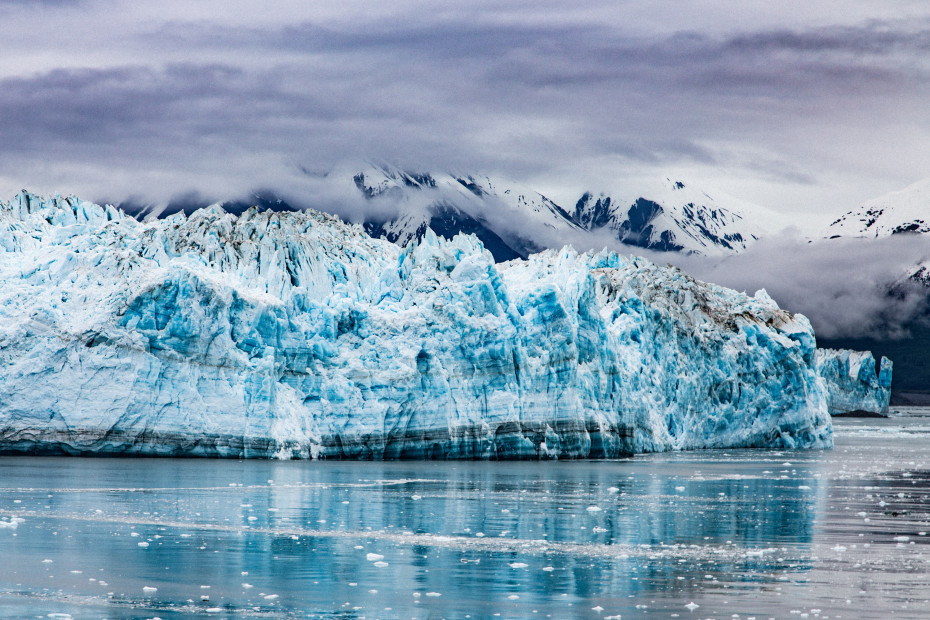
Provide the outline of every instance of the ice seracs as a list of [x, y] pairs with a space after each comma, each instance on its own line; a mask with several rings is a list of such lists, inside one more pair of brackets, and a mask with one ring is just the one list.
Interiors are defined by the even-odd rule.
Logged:
[[815, 340], [807, 319], [783, 311], [763, 292], [750, 296], [695, 280], [678, 270], [607, 252], [580, 254], [568, 248], [499, 264], [474, 236], [458, 235], [448, 242], [427, 229], [420, 242], [401, 248], [321, 213], [248, 210], [238, 217], [215, 207], [145, 223], [76, 198], [43, 198], [23, 192], [0, 209], [0, 450], [7, 452], [106, 453], [301, 458], [560, 458], [605, 457], [660, 450], [744, 447], [813, 448], [833, 444], [826, 392], [815, 365]]
[[816, 353], [816, 365], [819, 375], [823, 378], [828, 395], [827, 405], [831, 415], [860, 411], [882, 414], [887, 414], [890, 402], [893, 364], [888, 358], [882, 357], [878, 366], [871, 352], [840, 349], [818, 349]]

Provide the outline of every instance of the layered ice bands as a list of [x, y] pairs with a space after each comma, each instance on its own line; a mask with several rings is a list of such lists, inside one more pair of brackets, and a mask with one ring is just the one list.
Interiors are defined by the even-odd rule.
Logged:
[[585, 458], [679, 449], [750, 447], [811, 448], [833, 445], [826, 393], [815, 367], [815, 340], [807, 319], [781, 310], [764, 292], [749, 296], [695, 280], [677, 270], [614, 254], [579, 254], [567, 248], [497, 265], [474, 236], [458, 236], [448, 242], [428, 232], [421, 242], [402, 249], [324, 214], [247, 211], [237, 218], [216, 207], [145, 223], [78, 199], [45, 199], [24, 193], [0, 207], [0, 451], [9, 452], [94, 454], [105, 453], [300, 458]]
[[816, 353], [816, 365], [819, 373], [823, 379], [828, 393], [828, 411], [833, 415], [861, 411], [883, 414], [888, 412], [891, 394], [892, 372], [892, 362], [883, 356], [876, 372], [876, 362], [871, 352], [846, 350], [818, 349]]

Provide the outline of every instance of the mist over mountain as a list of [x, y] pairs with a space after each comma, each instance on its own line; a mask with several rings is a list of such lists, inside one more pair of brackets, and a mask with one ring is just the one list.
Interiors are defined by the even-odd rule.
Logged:
[[509, 179], [473, 173], [411, 171], [384, 164], [367, 164], [354, 168], [344, 166], [324, 174], [312, 175], [312, 190], [301, 196], [265, 188], [245, 196], [207, 196], [194, 192], [180, 194], [161, 206], [130, 198], [111, 202], [137, 217], [165, 217], [177, 212], [188, 213], [217, 202], [233, 213], [253, 204], [263, 209], [282, 210], [313, 208], [333, 213], [350, 222], [361, 224], [370, 235], [404, 245], [415, 239], [421, 239], [427, 228], [448, 239], [459, 233], [475, 234], [499, 262], [525, 256], [543, 249], [571, 245], [580, 250], [609, 248], [627, 253], [632, 249], [714, 256], [740, 252], [779, 227], [776, 216], [761, 207], [722, 195], [714, 197], [694, 184], [668, 178], [618, 192], [586, 191], [569, 204], [561, 205], [531, 187]]
[[930, 348], [930, 180], [925, 180], [866, 202], [837, 218], [826, 228], [796, 229], [761, 240], [744, 252], [721, 259], [692, 256], [674, 256], [672, 262], [699, 277], [741, 290], [764, 288], [784, 307], [809, 316], [821, 346], [871, 351], [876, 357], [887, 356], [895, 362], [894, 388], [896, 393], [930, 391], [930, 366], [925, 359]]
[[809, 316], [821, 339], [867, 338], [880, 342], [906, 339], [930, 317], [930, 238], [925, 233], [930, 224], [930, 180], [863, 203], [826, 226], [803, 222], [787, 229], [790, 220], [758, 205], [703, 190], [698, 184], [667, 178], [617, 191], [586, 191], [572, 204], [559, 204], [525, 184], [488, 175], [459, 172], [415, 172], [384, 164], [369, 164], [346, 165], [324, 173], [307, 173], [313, 188], [303, 196], [263, 189], [244, 196], [217, 197], [188, 192], [160, 206], [129, 199], [115, 203], [138, 218], [163, 217], [181, 211], [188, 213], [218, 201], [234, 214], [250, 206], [279, 211], [313, 208], [327, 211], [362, 226], [371, 237], [383, 238], [403, 246], [423, 237], [427, 228], [448, 239], [460, 233], [475, 234], [500, 263], [545, 249], [571, 245], [580, 251], [604, 249], [644, 255], [659, 263], [672, 263], [701, 278], [749, 292], [764, 288], [785, 307]]

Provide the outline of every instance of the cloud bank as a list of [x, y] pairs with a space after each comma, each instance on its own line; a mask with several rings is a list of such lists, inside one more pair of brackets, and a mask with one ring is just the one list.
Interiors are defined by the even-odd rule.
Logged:
[[[930, 251], [925, 238], [915, 235], [898, 235], [879, 239], [841, 238], [807, 242], [794, 234], [761, 241], [742, 254], [719, 259], [696, 257], [670, 257], [673, 263], [699, 278], [753, 294], [762, 287], [785, 309], [803, 314], [809, 318], [818, 336], [827, 338], [848, 337], [906, 338], [905, 326], [928, 311], [928, 288], [908, 279], [920, 264], [930, 260]], [[652, 255], [653, 260], [662, 261], [662, 256]]]
[[7, 47], [0, 68], [0, 188], [7, 195], [25, 186], [38, 191], [74, 192], [94, 198], [134, 194], [159, 202], [185, 190], [226, 196], [265, 186], [296, 194], [308, 192], [305, 171], [326, 171], [344, 160], [375, 159], [414, 169], [456, 169], [501, 174], [568, 196], [628, 177], [688, 170], [690, 178], [709, 178], [732, 194], [782, 209], [840, 209], [928, 175], [930, 128], [930, 7], [906, 1], [881, 10], [872, 3], [792, 2], [735, 15], [727, 2], [566, 3], [562, 2], [394, 3], [379, 10], [355, 1], [333, 6], [287, 2], [260, 13], [247, 4], [163, 3], [158, 8], [87, 0], [79, 2], [0, 3], [0, 33]]

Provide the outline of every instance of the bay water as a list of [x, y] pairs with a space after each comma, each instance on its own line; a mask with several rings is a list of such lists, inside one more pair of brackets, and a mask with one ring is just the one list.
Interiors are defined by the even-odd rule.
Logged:
[[930, 408], [897, 409], [889, 419], [835, 419], [836, 448], [824, 451], [731, 450], [656, 454], [611, 461], [541, 462], [297, 462], [188, 459], [0, 457], [0, 617], [95, 618], [841, 618], [930, 618]]

